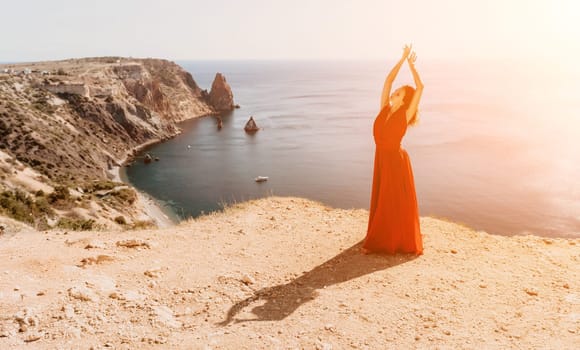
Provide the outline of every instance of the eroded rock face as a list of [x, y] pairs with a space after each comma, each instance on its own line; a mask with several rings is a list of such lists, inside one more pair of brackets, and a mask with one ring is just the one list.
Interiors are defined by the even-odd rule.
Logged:
[[[114, 57], [105, 57], [34, 63], [36, 72], [25, 75], [2, 74], [0, 81], [0, 151], [24, 169], [38, 173], [34, 180], [52, 188], [62, 185], [72, 188], [82, 188], [87, 184], [107, 180], [113, 164], [118, 164], [136, 147], [145, 143], [168, 139], [180, 132], [177, 123], [187, 119], [208, 115], [216, 115], [220, 110], [231, 109], [233, 102], [233, 95], [223, 76], [216, 77], [214, 92], [217, 109], [210, 101], [209, 93], [199, 87], [191, 75], [178, 65], [170, 61], [159, 59], [138, 59]], [[33, 196], [35, 192], [14, 180], [14, 164], [0, 164], [0, 193], [6, 189], [27, 191], [28, 195]], [[109, 221], [115, 217], [93, 208], [80, 208], [100, 219], [104, 215]], [[10, 69], [21, 70], [25, 65], [11, 64]], [[64, 74], [42, 74], [41, 71], [52, 72], [62, 71]], [[126, 212], [119, 212], [125, 216], [133, 217]], [[111, 205], [102, 201], [101, 206]]]
[[216, 111], [229, 111], [234, 109], [233, 94], [230, 87], [225, 78], [221, 73], [217, 73], [212, 84], [211, 90], [209, 94], [209, 101], [210, 103]]
[[[208, 94], [199, 88], [192, 76], [178, 65], [170, 61], [157, 59], [93, 58], [39, 63], [39, 70], [54, 71], [61, 69], [66, 72], [66, 81], [59, 75], [44, 76], [32, 74], [28, 77], [7, 76], [0, 83], [0, 101], [10, 101], [11, 103], [0, 103], [0, 148], [55, 181], [67, 180], [74, 176], [89, 181], [105, 176], [111, 159], [120, 160], [128, 150], [140, 144], [157, 139], [165, 139], [179, 132], [176, 123], [186, 119], [217, 113], [209, 101]], [[82, 91], [76, 91], [70, 87], [82, 87]], [[228, 86], [226, 90], [231, 99], [231, 91]]]
[[196, 116], [212, 114], [216, 112], [191, 75], [176, 64], [170, 61], [157, 59], [145, 59], [139, 61], [139, 64], [132, 63], [115, 67], [112, 69], [122, 82], [128, 94], [165, 120], [174, 121], [181, 121]]

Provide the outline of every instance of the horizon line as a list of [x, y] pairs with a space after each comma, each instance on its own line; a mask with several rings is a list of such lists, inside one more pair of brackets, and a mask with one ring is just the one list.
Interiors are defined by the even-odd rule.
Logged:
[[[159, 59], [177, 62], [390, 62], [399, 56], [392, 57], [376, 58], [356, 58], [352, 57], [336, 58], [310, 57], [296, 58], [173, 58], [157, 56], [130, 56], [104, 55], [102, 56], [81, 56], [61, 58], [32, 60], [28, 59], [16, 60], [0, 60], [0, 65], [20, 64], [63, 61], [96, 58], [114, 58], [137, 59]], [[511, 57], [507, 58], [497, 57], [462, 57], [464, 58], [452, 57], [447, 58], [439, 57], [433, 57], [431, 58], [423, 58], [422, 62], [441, 62], [456, 63], [465, 62], [484, 61], [488, 62], [501, 61], [505, 62], [518, 59]], [[543, 60], [537, 56], [536, 59]]]

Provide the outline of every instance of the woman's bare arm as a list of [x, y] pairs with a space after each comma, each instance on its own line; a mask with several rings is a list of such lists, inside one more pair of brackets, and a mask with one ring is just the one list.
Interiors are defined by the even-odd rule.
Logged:
[[387, 76], [386, 78], [381, 96], [381, 102], [380, 109], [382, 110], [389, 102], [391, 91], [392, 85], [402, 65], [407, 58], [411, 50], [411, 45], [406, 45], [404, 48], [403, 55]]
[[407, 60], [416, 86], [414, 95], [406, 112], [406, 117], [408, 123], [417, 112], [419, 103], [420, 101], [424, 86], [415, 67], [416, 55], [413, 51], [408, 57]]

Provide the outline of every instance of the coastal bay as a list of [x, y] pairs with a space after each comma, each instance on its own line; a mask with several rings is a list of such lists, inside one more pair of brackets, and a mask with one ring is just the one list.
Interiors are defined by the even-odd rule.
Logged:
[[180, 133], [177, 122], [234, 109], [233, 96], [224, 76], [216, 72], [210, 91], [201, 89], [190, 74], [171, 61], [160, 59], [138, 59], [119, 57], [96, 57], [67, 60], [0, 65], [0, 191], [3, 198], [0, 207], [0, 220], [3, 215], [19, 220], [39, 230], [58, 227], [79, 230], [91, 230], [117, 227], [124, 229], [160, 224], [167, 225], [171, 221], [159, 210], [154, 210], [152, 201], [120, 181], [118, 169], [130, 162], [140, 148], [166, 140]]
[[[140, 163], [126, 170], [130, 183], [157, 199], [183, 219], [222, 209], [223, 205], [272, 195], [305, 197], [339, 208], [369, 208], [374, 150], [372, 124], [377, 113], [380, 90], [388, 63], [375, 61], [179, 61], [204, 87], [210, 85], [216, 70], [226, 74], [241, 108], [222, 115], [223, 127], [218, 131], [216, 118], [204, 118], [187, 121], [182, 124], [183, 133], [177, 137], [143, 150], [161, 158], [160, 162], [147, 165]], [[576, 180], [580, 175], [580, 145], [577, 136], [580, 130], [574, 113], [580, 106], [567, 92], [574, 91], [574, 79], [533, 74], [533, 67], [520, 66], [517, 70], [510, 70], [499, 62], [461, 62], [423, 62], [425, 90], [421, 105], [419, 125], [408, 129], [403, 145], [410, 157], [416, 184], [420, 215], [443, 218], [494, 234], [511, 235], [532, 234], [553, 237], [580, 237], [580, 188]], [[245, 134], [243, 127], [251, 115], [262, 130], [252, 135]], [[501, 81], [519, 94], [506, 100], [503, 89], [496, 89], [496, 81]], [[269, 176], [268, 182], [257, 184], [252, 180], [259, 175]], [[405, 71], [397, 84], [411, 83]], [[537, 97], [540, 93], [553, 103], [546, 105]], [[522, 80], [530, 82], [522, 86], [510, 86]], [[568, 122], [554, 123], [555, 116]], [[545, 91], [542, 86], [554, 86]]]
[[65, 1], [47, 1], [6, 1], [2, 7], [0, 62], [0, 349], [187, 349], [212, 350], [537, 349], [580, 349], [580, 78], [580, 1], [333, 1]]

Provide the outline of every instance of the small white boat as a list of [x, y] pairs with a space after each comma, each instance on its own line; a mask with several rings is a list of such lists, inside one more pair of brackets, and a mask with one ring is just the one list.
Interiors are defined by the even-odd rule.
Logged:
[[191, 145], [187, 145], [187, 148], [190, 149], [191, 149]]
[[268, 180], [270, 178], [266, 176], [259, 176], [255, 178], [255, 182], [264, 182]]

